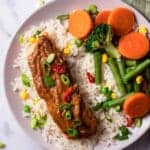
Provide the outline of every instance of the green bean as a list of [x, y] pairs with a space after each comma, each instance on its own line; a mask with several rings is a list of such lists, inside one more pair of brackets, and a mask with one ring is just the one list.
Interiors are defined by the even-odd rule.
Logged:
[[124, 81], [126, 82], [133, 78], [135, 76], [139, 74], [145, 70], [149, 65], [150, 67], [150, 59], [147, 59], [138, 65], [137, 66], [133, 71], [131, 71], [124, 76]]
[[126, 72], [125, 67], [124, 60], [122, 59], [117, 59], [117, 64], [122, 80]]
[[120, 105], [124, 102], [126, 98], [133, 94], [134, 93], [130, 93], [126, 95], [121, 97], [121, 98], [114, 100], [108, 101], [104, 101], [102, 105], [103, 108], [108, 108], [113, 107], [119, 105]]
[[148, 83], [146, 91], [147, 96], [148, 95], [150, 95], [150, 68], [147, 68], [145, 72], [145, 77]]
[[125, 62], [128, 67], [135, 66], [137, 65], [137, 61], [135, 60], [126, 60]]
[[94, 54], [94, 58], [95, 72], [95, 76], [96, 84], [99, 85], [101, 83], [102, 79], [102, 66], [101, 61], [102, 63], [101, 58], [101, 53], [99, 52], [95, 52]]
[[117, 85], [119, 92], [120, 90], [121, 95], [125, 95], [126, 94], [126, 90], [123, 82], [121, 78], [121, 76], [117, 66], [116, 63], [115, 59], [111, 58], [109, 58], [109, 60], [108, 64], [112, 72]]

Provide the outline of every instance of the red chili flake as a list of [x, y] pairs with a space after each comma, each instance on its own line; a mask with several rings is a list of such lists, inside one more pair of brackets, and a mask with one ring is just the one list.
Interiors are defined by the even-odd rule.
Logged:
[[87, 72], [86, 71], [86, 75], [90, 83], [95, 83], [95, 78], [94, 77], [91, 73]]
[[70, 101], [70, 97], [73, 93], [74, 91], [73, 87], [69, 87], [63, 94], [63, 97], [66, 102]]
[[133, 125], [134, 121], [132, 118], [128, 117], [126, 118], [127, 124], [126, 125], [127, 127], [131, 127]]
[[54, 73], [55, 72], [59, 74], [65, 74], [67, 71], [66, 66], [65, 66], [61, 64], [53, 64], [51, 65], [51, 69]]
[[143, 80], [142, 84], [141, 82], [141, 87], [142, 91], [146, 92], [144, 91], [146, 91], [148, 85], [146, 80]]

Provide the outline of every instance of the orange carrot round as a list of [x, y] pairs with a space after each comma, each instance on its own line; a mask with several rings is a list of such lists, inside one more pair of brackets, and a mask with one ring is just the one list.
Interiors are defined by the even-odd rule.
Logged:
[[108, 20], [109, 14], [110, 16], [111, 11], [107, 10], [105, 10], [103, 11], [98, 13], [95, 19], [95, 24], [97, 25], [102, 24], [106, 24]]
[[135, 23], [135, 19], [134, 15], [132, 11], [126, 8], [124, 8], [120, 7], [122, 8], [117, 8], [112, 11], [108, 18], [108, 24], [109, 24], [113, 27], [114, 31], [114, 32], [116, 35], [121, 36], [128, 33], [129, 32], [133, 29]]
[[119, 52], [125, 57], [131, 59], [139, 59], [144, 57], [149, 51], [149, 41], [144, 35], [137, 32], [132, 32], [122, 37], [119, 42]]
[[136, 93], [127, 98], [124, 103], [123, 108], [123, 109], [125, 113], [126, 114], [132, 118], [135, 118], [142, 117], [148, 113], [150, 109], [150, 98], [146, 95], [144, 93], [138, 92], [140, 93]]
[[69, 17], [69, 32], [74, 36], [78, 38], [84, 38], [89, 34], [92, 29], [93, 25], [92, 19], [88, 13], [86, 11], [82, 10], [77, 10], [73, 12], [72, 12]]

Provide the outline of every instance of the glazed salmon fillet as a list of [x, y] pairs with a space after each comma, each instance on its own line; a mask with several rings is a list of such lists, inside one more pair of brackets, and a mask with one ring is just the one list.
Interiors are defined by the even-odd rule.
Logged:
[[[64, 134], [69, 138], [75, 139], [78, 138], [84, 138], [88, 137], [96, 133], [98, 123], [90, 108], [86, 107], [84, 102], [81, 97], [79, 93], [78, 84], [73, 81], [69, 70], [65, 56], [63, 56], [63, 53], [58, 50], [47, 35], [41, 35], [39, 39], [34, 48], [32, 52], [28, 57], [28, 62], [32, 75], [34, 84], [37, 92], [40, 97], [45, 100], [49, 112], [55, 122]], [[53, 54], [53, 61], [52, 58], [48, 62], [47, 60], [50, 56], [51, 58]]]

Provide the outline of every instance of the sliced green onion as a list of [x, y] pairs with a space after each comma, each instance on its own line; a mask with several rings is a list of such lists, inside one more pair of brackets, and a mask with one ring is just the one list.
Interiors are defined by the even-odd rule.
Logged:
[[78, 136], [78, 134], [79, 134], [77, 129], [73, 128], [68, 128], [66, 132], [67, 132], [67, 134], [74, 138]]
[[44, 127], [47, 120], [47, 115], [44, 116], [39, 118], [38, 120], [38, 124], [36, 125], [40, 128], [43, 128]]
[[97, 102], [95, 106], [92, 107], [93, 112], [94, 111], [98, 111], [101, 107], [102, 109], [102, 103]]
[[46, 58], [47, 63], [51, 64], [54, 60], [55, 58], [55, 54], [54, 53], [50, 53], [52, 54], [48, 55], [47, 60]]
[[0, 142], [0, 149], [2, 149], [6, 147], [6, 145], [4, 143]]
[[109, 93], [109, 88], [107, 87], [102, 87], [100, 90], [101, 93], [105, 95]]
[[81, 41], [83, 40], [77, 39], [76, 38], [75, 43], [77, 47], [81, 47], [83, 42]]
[[31, 120], [31, 124], [30, 125], [32, 129], [36, 129], [38, 126], [38, 121], [37, 117], [33, 117]]
[[61, 77], [61, 81], [62, 81], [64, 85], [69, 86], [70, 85], [70, 81], [69, 77], [64, 74], [62, 74]]
[[33, 36], [33, 37], [38, 38], [40, 35], [42, 31], [38, 30], [37, 30]]
[[28, 113], [32, 112], [31, 111], [31, 109], [29, 105], [24, 105], [23, 110], [23, 112]]
[[93, 4], [90, 4], [87, 9], [87, 13], [88, 11], [89, 13], [94, 15], [98, 13], [97, 6]]
[[136, 118], [135, 121], [135, 126], [138, 128], [140, 128], [142, 124], [142, 119], [140, 118]]
[[67, 120], [71, 120], [72, 118], [72, 114], [70, 110], [69, 110], [65, 112], [65, 119]]
[[59, 20], [62, 21], [69, 19], [69, 14], [62, 14], [64, 15], [60, 15], [55, 18]]
[[59, 111], [61, 112], [65, 110], [71, 110], [71, 109], [73, 106], [73, 104], [69, 103], [65, 103], [63, 104], [59, 104], [58, 107]]
[[82, 121], [80, 120], [77, 120], [73, 121], [73, 127], [76, 128], [81, 126], [82, 125]]
[[47, 88], [51, 88], [52, 87], [55, 85], [55, 81], [50, 77], [51, 76], [45, 75], [43, 79], [44, 84]]
[[26, 87], [30, 87], [31, 86], [29, 77], [25, 74], [23, 74], [22, 73], [21, 78], [23, 85], [28, 86]]

